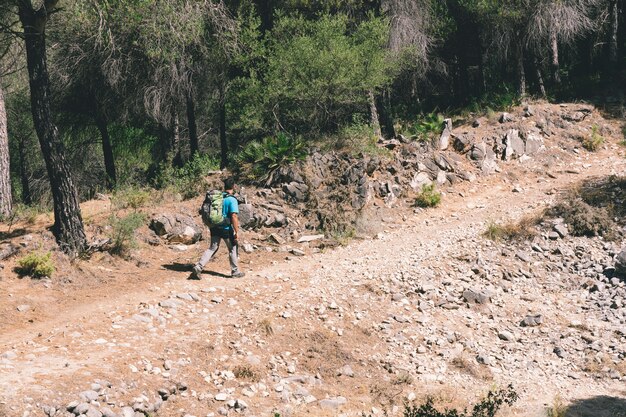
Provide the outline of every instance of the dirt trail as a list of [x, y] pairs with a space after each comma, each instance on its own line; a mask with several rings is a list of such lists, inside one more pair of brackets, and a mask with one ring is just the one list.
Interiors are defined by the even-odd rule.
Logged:
[[[128, 272], [128, 281], [75, 290], [72, 294], [30, 286], [32, 298], [48, 299], [55, 314], [44, 314], [32, 323], [8, 323], [0, 337], [0, 400], [9, 415], [44, 415], [38, 404], [65, 406], [98, 379], [110, 382], [108, 401], [115, 407], [143, 394], [152, 399], [159, 387], [182, 381], [189, 386], [187, 394], [174, 396], [161, 407], [158, 416], [207, 415], [225, 404], [212, 398], [219, 393], [247, 400], [246, 415], [269, 415], [274, 410], [286, 415], [337, 415], [341, 409], [355, 413], [400, 404], [402, 395], [446, 392], [450, 404], [479, 395], [494, 382], [501, 384], [515, 383], [521, 398], [514, 410], [517, 415], [540, 416], [544, 405], [551, 404], [557, 394], [569, 399], [599, 395], [624, 396], [623, 382], [592, 378], [580, 373], [573, 379], [563, 378], [562, 370], [553, 369], [531, 337], [542, 340], [550, 336], [540, 332], [529, 336], [531, 342], [505, 345], [496, 338], [490, 343], [502, 345], [503, 355], [525, 352], [539, 366], [491, 368], [492, 375], [483, 380], [455, 372], [441, 364], [448, 353], [415, 355], [417, 346], [439, 346], [439, 335], [454, 333], [455, 337], [475, 338], [479, 347], [512, 312], [526, 311], [511, 294], [503, 294], [499, 302], [477, 313], [466, 308], [422, 310], [420, 299], [392, 300], [394, 294], [409, 285], [427, 292], [427, 285], [450, 285], [448, 260], [474, 251], [487, 222], [519, 218], [544, 208], [557, 194], [588, 177], [626, 173], [626, 161], [617, 146], [546, 167], [536, 160], [518, 164], [506, 174], [482, 178], [473, 183], [464, 183], [446, 194], [442, 207], [415, 213], [408, 209], [385, 223], [385, 230], [376, 239], [360, 240], [331, 251], [289, 260], [270, 258], [256, 262], [243, 280], [230, 280], [205, 273], [201, 281], [187, 281], [188, 272], [166, 269], [162, 266], [192, 260], [205, 243], [198, 246], [194, 253], [176, 254], [169, 252], [145, 255], [148, 265]], [[558, 294], [544, 294], [537, 287], [538, 298], [528, 304], [535, 308], [557, 301]], [[335, 408], [320, 407], [318, 400], [345, 396], [347, 403]], [[566, 304], [557, 315], [564, 321], [581, 316]], [[306, 388], [299, 401], [283, 394], [298, 391], [293, 386]], [[475, 318], [481, 314], [495, 318], [492, 328]], [[337, 376], [337, 370], [349, 364], [354, 376]], [[223, 255], [206, 269], [226, 265]], [[240, 369], [235, 379], [218, 373]], [[247, 388], [254, 389], [253, 395], [241, 394]]]

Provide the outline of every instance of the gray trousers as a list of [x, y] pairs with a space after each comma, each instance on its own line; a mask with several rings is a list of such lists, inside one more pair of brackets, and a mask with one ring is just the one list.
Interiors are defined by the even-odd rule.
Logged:
[[234, 274], [239, 272], [238, 261], [238, 244], [236, 244], [231, 236], [224, 232], [212, 230], [210, 230], [211, 240], [209, 248], [205, 251], [197, 265], [203, 268], [213, 257], [219, 248], [221, 240], [223, 239], [229, 251], [229, 258], [231, 269], [231, 273]]

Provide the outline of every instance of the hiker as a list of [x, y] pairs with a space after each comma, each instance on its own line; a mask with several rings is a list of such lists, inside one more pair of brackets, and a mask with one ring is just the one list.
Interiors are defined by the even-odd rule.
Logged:
[[[219, 199], [220, 195], [217, 191], [217, 202], [214, 207], [222, 205], [222, 213], [223, 221], [218, 225], [213, 225], [209, 224], [210, 234], [210, 246], [203, 254], [200, 260], [193, 268], [191, 279], [199, 279], [204, 267], [212, 258], [219, 248], [221, 239], [223, 239], [229, 251], [229, 257], [231, 269], [231, 278], [237, 278], [242, 277], [246, 274], [240, 271], [238, 265], [238, 241], [239, 235], [238, 202], [234, 195], [234, 191], [235, 183], [233, 178], [229, 177], [224, 180], [224, 192], [220, 193], [223, 199]], [[203, 220], [206, 218], [203, 213]], [[205, 202], [209, 197], [209, 193]], [[204, 209], [205, 203], [201, 211]]]

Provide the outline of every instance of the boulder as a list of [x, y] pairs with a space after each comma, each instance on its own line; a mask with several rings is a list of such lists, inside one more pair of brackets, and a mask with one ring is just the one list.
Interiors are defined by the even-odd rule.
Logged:
[[462, 135], [460, 136], [456, 136], [454, 139], [453, 143], [453, 147], [457, 152], [461, 153], [465, 153], [470, 150], [472, 141], [471, 142], [471, 138], [467, 135]]
[[298, 202], [302, 202], [307, 201], [309, 188], [306, 184], [302, 183], [295, 182], [291, 182], [291, 183], [283, 185], [283, 192], [292, 199]]
[[440, 150], [444, 150], [448, 149], [450, 140], [450, 137], [452, 133], [452, 120], [450, 119], [445, 119], [444, 122], [444, 128], [438, 142], [438, 149]]
[[238, 216], [239, 222], [241, 227], [245, 228], [245, 227], [253, 225], [255, 222], [255, 216], [254, 207], [250, 204], [239, 204], [239, 212]]
[[620, 275], [625, 276], [626, 276], [626, 247], [624, 247], [616, 257], [615, 264], [615, 272]]
[[417, 192], [421, 192], [423, 187], [423, 186], [432, 184], [432, 180], [429, 175], [425, 172], [419, 172], [414, 175], [414, 176], [410, 183], [411, 188], [415, 191]]
[[526, 136], [525, 143], [525, 155], [531, 155], [537, 153], [544, 145], [543, 137], [537, 134], [531, 133]]
[[203, 229], [195, 222], [193, 218], [187, 215], [179, 214], [162, 214], [153, 218], [150, 223], [150, 229], [154, 231], [157, 235], [167, 239], [168, 242], [173, 243], [192, 244], [201, 239]]
[[507, 161], [517, 157], [519, 157], [525, 153], [525, 144], [520, 135], [518, 129], [510, 129], [506, 134], [503, 140], [504, 149], [503, 150], [502, 159]]
[[8, 258], [15, 254], [19, 251], [19, 247], [10, 243], [4, 243], [0, 244], [0, 261]]

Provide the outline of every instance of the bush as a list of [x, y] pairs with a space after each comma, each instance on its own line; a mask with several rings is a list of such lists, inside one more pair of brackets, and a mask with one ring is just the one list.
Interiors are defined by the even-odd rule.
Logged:
[[443, 115], [433, 112], [420, 116], [416, 122], [405, 129], [403, 133], [414, 139], [421, 141], [428, 141], [437, 137], [441, 134], [443, 127], [444, 119]]
[[188, 161], [182, 168], [177, 168], [165, 163], [161, 165], [154, 181], [156, 187], [160, 189], [170, 188], [181, 194], [184, 199], [188, 199], [193, 198], [201, 194], [205, 191], [206, 187], [204, 180], [205, 176], [211, 171], [219, 170], [219, 160], [214, 156], [196, 154], [192, 160]]
[[535, 236], [537, 232], [534, 227], [539, 221], [539, 217], [526, 217], [515, 223], [499, 224], [491, 221], [487, 226], [487, 228], [483, 234], [484, 237], [496, 241], [504, 240], [505, 241], [522, 240], [529, 239]]
[[135, 238], [135, 231], [145, 223], [146, 219], [144, 214], [135, 212], [124, 217], [118, 218], [112, 215], [111, 222], [111, 230], [110, 234], [111, 242], [111, 246], [110, 253], [126, 257], [129, 254], [130, 250], [137, 247], [137, 242]]
[[111, 203], [113, 208], [117, 210], [131, 208], [135, 210], [148, 204], [151, 199], [151, 194], [148, 190], [141, 188], [129, 186], [129, 187], [119, 189], [114, 192], [111, 197]]
[[489, 92], [480, 97], [473, 99], [468, 108], [472, 112], [482, 114], [494, 113], [500, 111], [509, 111], [514, 107], [520, 105], [521, 102], [519, 97], [514, 88], [507, 85], [503, 85], [498, 90]]
[[20, 275], [36, 278], [51, 277], [55, 270], [54, 264], [51, 258], [51, 252], [41, 253], [43, 252], [32, 252], [17, 261], [18, 266], [17, 271]]
[[598, 126], [594, 124], [592, 127], [592, 132], [590, 137], [586, 137], [582, 139], [582, 145], [586, 150], [594, 152], [598, 150], [601, 147], [605, 140], [603, 136], [598, 133]]
[[362, 154], [383, 157], [389, 157], [392, 153], [387, 149], [378, 145], [379, 138], [372, 127], [360, 118], [357, 118], [353, 123], [341, 129], [335, 140], [333, 141], [336, 148], [348, 150], [354, 157]]
[[424, 208], [435, 207], [439, 205], [441, 201], [441, 193], [436, 190], [435, 184], [431, 184], [429, 185], [424, 185], [421, 191], [416, 198], [415, 203], [416, 206]]
[[281, 132], [272, 137], [267, 137], [260, 141], [253, 141], [248, 143], [240, 152], [236, 158], [241, 175], [246, 179], [251, 180], [266, 180], [277, 168], [288, 165], [298, 160], [305, 159], [307, 152], [304, 142]]
[[609, 239], [614, 237], [614, 233], [615, 224], [611, 217], [607, 208], [601, 207], [595, 207], [588, 204], [580, 198], [571, 198], [555, 206], [553, 210], [556, 215], [562, 217], [570, 229], [570, 233], [576, 236], [602, 236]]
[[437, 410], [433, 405], [434, 402], [432, 398], [428, 398], [425, 403], [419, 406], [405, 406], [403, 417], [494, 417], [503, 405], [511, 405], [520, 398], [514, 390], [511, 384], [507, 388], [495, 391], [490, 390], [485, 398], [474, 405], [471, 412], [464, 410], [461, 412], [455, 409], [446, 409], [442, 411]]

